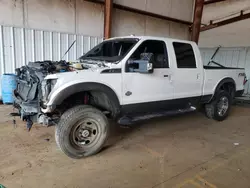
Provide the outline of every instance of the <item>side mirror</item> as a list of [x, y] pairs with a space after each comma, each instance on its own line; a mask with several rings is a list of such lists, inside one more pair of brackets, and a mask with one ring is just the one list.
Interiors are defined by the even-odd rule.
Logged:
[[130, 60], [128, 61], [128, 65], [130, 72], [148, 73], [153, 73], [153, 62], [152, 64], [153, 54], [151, 53], [144, 53], [140, 55], [142, 56], [141, 57], [140, 60]]

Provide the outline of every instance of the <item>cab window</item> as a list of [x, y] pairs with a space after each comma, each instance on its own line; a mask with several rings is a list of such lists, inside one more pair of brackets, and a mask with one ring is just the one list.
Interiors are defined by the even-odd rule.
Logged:
[[194, 52], [192, 46], [189, 44], [188, 43], [174, 42], [173, 45], [175, 53], [177, 65], [178, 68], [196, 68], [196, 62]]
[[141, 54], [146, 53], [152, 53], [153, 55], [153, 68], [157, 69], [158, 68], [169, 68], [168, 60], [167, 55], [166, 46], [164, 41], [154, 40], [146, 40], [148, 41], [144, 41], [135, 51], [132, 55], [129, 60], [140, 60], [141, 58]]

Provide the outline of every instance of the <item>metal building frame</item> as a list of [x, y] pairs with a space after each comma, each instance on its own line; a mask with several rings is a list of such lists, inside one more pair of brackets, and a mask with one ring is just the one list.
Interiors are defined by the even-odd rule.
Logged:
[[228, 0], [195, 0], [193, 22], [189, 22], [187, 21], [174, 18], [161, 15], [142, 10], [137, 9], [113, 3], [113, 0], [105, 0], [104, 2], [100, 1], [92, 0], [84, 0], [86, 1], [101, 4], [105, 5], [104, 25], [104, 38], [106, 39], [111, 37], [112, 25], [112, 14], [113, 8], [114, 8], [135, 13], [165, 20], [183, 24], [188, 25], [190, 28], [191, 40], [196, 42], [198, 44], [200, 32], [208, 30], [219, 27], [236, 22], [246, 19], [250, 19], [250, 13], [245, 14], [243, 10], [240, 11], [238, 15], [232, 18], [226, 19], [217, 22], [212, 20], [210, 22], [208, 25], [202, 25], [201, 21], [203, 12], [203, 7], [210, 4], [223, 2]]

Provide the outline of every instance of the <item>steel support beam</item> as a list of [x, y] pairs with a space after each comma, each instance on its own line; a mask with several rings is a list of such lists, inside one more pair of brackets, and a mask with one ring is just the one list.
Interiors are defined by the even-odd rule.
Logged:
[[220, 2], [225, 1], [227, 0], [208, 0], [203, 3], [206, 5], [207, 5]]
[[[165, 16], [158, 14], [146, 11], [137, 9], [130, 7], [114, 3], [113, 4], [113, 8], [115, 8], [117, 9], [126, 11], [143, 15], [152, 17], [157, 18], [164, 20], [170, 21], [174, 22], [179, 23], [190, 26], [191, 24], [192, 26], [192, 22], [184, 20], [174, 18], [166, 16]], [[84, 1], [95, 3], [104, 5], [105, 3], [101, 1], [93, 0], [86, 0]]]
[[230, 24], [236, 22], [243, 20], [248, 19], [250, 18], [250, 13], [243, 14], [243, 11], [241, 11], [240, 15], [232, 18], [227, 19], [222, 21], [216, 22], [215, 23], [212, 21], [211, 20], [209, 25], [204, 25], [206, 26], [201, 27], [201, 32], [204, 31], [219, 27]]
[[201, 27], [201, 23], [203, 11], [204, 4], [204, 0], [196, 0], [195, 3], [194, 16], [193, 23], [192, 27], [191, 40], [197, 43], [198, 43], [199, 39], [200, 31]]
[[113, 4], [113, 0], [105, 0], [104, 15], [104, 38], [107, 39], [111, 37], [112, 24], [112, 20]]

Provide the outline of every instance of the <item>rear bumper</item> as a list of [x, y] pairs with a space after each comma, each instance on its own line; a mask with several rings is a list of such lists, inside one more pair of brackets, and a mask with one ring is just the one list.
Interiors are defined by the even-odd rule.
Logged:
[[238, 90], [237, 92], [236, 90], [235, 97], [241, 97], [243, 95], [244, 91], [245, 90]]

